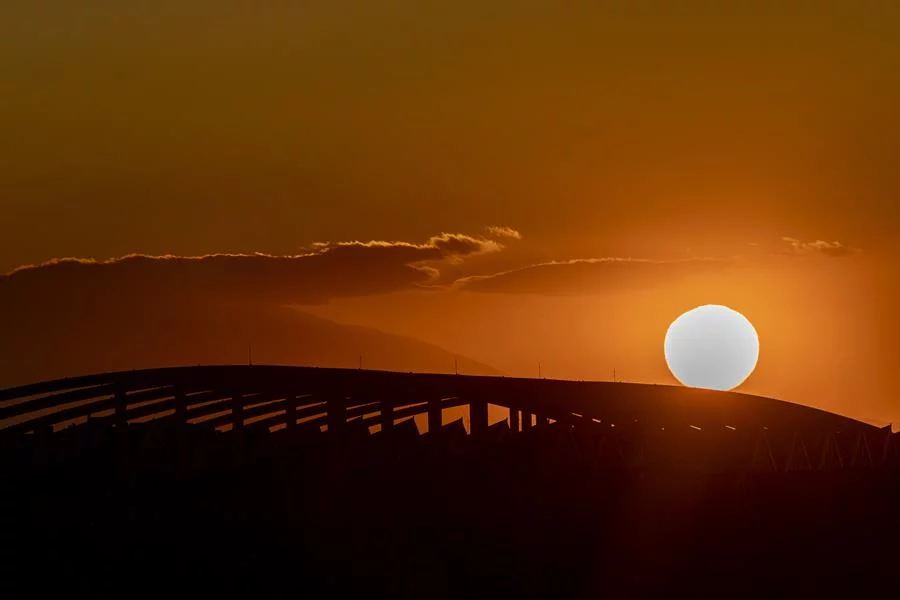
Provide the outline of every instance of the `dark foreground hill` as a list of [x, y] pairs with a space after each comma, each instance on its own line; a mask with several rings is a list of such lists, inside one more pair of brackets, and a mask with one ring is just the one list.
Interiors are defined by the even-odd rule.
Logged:
[[[502, 422], [480, 436], [469, 436], [460, 421], [421, 437], [412, 420], [399, 423], [390, 435], [350, 426], [342, 434], [303, 430], [222, 432], [164, 421], [116, 430], [90, 424], [47, 435], [8, 439], [2, 455], [2, 581], [4, 597], [48, 597], [52, 594], [128, 597], [137, 594], [323, 597], [463, 598], [798, 597], [864, 597], [896, 590], [895, 568], [900, 558], [900, 471], [888, 459], [877, 469], [857, 469], [848, 464], [797, 464], [792, 469], [754, 467], [749, 455], [743, 469], [709, 469], [681, 459], [638, 461], [633, 451], [612, 437], [558, 422], [514, 434]], [[691, 457], [690, 442], [683, 442], [674, 454]]]

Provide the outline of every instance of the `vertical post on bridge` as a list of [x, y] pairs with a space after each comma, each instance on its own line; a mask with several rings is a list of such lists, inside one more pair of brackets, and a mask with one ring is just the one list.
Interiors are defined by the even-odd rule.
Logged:
[[244, 429], [244, 403], [243, 394], [239, 391], [235, 391], [232, 397], [232, 404], [233, 426], [234, 431], [238, 432]]
[[329, 435], [341, 432], [345, 428], [346, 422], [346, 411], [345, 398], [343, 394], [331, 393], [327, 398], [326, 404], [327, 410], [327, 422]]
[[509, 407], [509, 424], [511, 432], [514, 433], [518, 432], [520, 428], [520, 411], [513, 407]]
[[186, 470], [190, 462], [190, 455], [189, 446], [187, 440], [187, 399], [181, 386], [176, 384], [173, 389], [173, 395], [175, 404], [176, 451], [179, 458], [177, 467], [181, 470]]
[[130, 459], [129, 457], [130, 451], [128, 440], [127, 395], [125, 388], [121, 381], [117, 381], [114, 386], [114, 414], [115, 434], [117, 449], [117, 466], [120, 476], [125, 475], [128, 471]]
[[122, 383], [120, 382], [116, 382], [114, 395], [115, 399], [114, 418], [116, 428], [121, 435], [124, 432], [128, 425], [127, 412], [127, 394]]
[[291, 430], [296, 427], [297, 419], [297, 396], [294, 394], [288, 394], [285, 399], [285, 421], [287, 430]]
[[244, 459], [245, 446], [244, 433], [244, 397], [241, 389], [237, 389], [232, 392], [231, 404], [233, 425], [231, 433], [233, 458], [237, 464], [242, 464]]
[[478, 436], [484, 434], [488, 428], [488, 403], [482, 399], [472, 399], [470, 402], [470, 414], [471, 434]]
[[429, 437], [436, 437], [439, 433], [443, 425], [442, 418], [443, 407], [442, 406], [442, 401], [440, 397], [432, 397], [434, 398], [429, 398], [427, 406], [427, 422]]
[[[394, 424], [394, 411], [393, 402], [388, 398], [382, 398], [380, 401], [380, 418], [381, 430], [385, 435], [389, 435], [392, 432]], [[430, 429], [430, 423], [429, 425], [429, 431]]]
[[184, 426], [187, 421], [187, 401], [183, 389], [179, 386], [175, 386], [173, 393], [175, 400], [175, 413], [176, 421], [179, 427]]
[[533, 425], [532, 418], [532, 413], [528, 411], [522, 411], [521, 415], [522, 421], [522, 425], [521, 429], [523, 432], [532, 429]]

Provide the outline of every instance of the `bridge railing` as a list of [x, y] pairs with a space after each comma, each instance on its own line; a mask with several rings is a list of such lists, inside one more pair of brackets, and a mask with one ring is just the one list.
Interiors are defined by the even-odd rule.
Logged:
[[[488, 431], [492, 406], [496, 407], [514, 433], [545, 429], [550, 423], [573, 425], [611, 441], [624, 439], [644, 453], [647, 440], [670, 447], [705, 448], [713, 454], [737, 440], [754, 450], [747, 460], [753, 470], [787, 472], [841, 468], [871, 468], [900, 461], [897, 434], [867, 426], [844, 428], [836, 425], [805, 430], [793, 425], [771, 430], [753, 425], [731, 426], [708, 416], [691, 424], [687, 415], [663, 409], [658, 417], [640, 403], [633, 409], [615, 398], [601, 397], [592, 402], [580, 396], [570, 403], [568, 394], [596, 389], [584, 383], [425, 375], [354, 370], [264, 367], [191, 367], [102, 374], [30, 385], [0, 392], [0, 438], [57, 431], [86, 424], [127, 432], [129, 425], [163, 421], [223, 432], [251, 428], [271, 431], [303, 425], [305, 430], [336, 431], [350, 426], [390, 432], [397, 423], [413, 418], [424, 421], [428, 432], [441, 429], [448, 410], [467, 408], [470, 433], [479, 436]], [[842, 425], [855, 423], [837, 416], [835, 422]], [[788, 405], [792, 419], [797, 410]], [[614, 391], [631, 389], [621, 384]]]

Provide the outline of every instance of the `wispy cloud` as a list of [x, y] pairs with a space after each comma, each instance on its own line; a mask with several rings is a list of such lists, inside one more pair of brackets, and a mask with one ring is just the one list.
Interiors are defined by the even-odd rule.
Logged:
[[493, 225], [486, 228], [488, 236], [496, 238], [508, 238], [518, 240], [522, 239], [521, 233], [517, 230], [510, 227]]
[[454, 289], [483, 292], [546, 295], [567, 295], [592, 294], [638, 288], [663, 287], [680, 278], [719, 269], [743, 266], [764, 267], [784, 256], [807, 257], [845, 257], [862, 251], [836, 241], [830, 242], [824, 241], [804, 242], [796, 238], [783, 237], [776, 246], [754, 242], [747, 244], [751, 251], [730, 257], [696, 257], [680, 259], [656, 259], [625, 257], [582, 258], [563, 261], [549, 261], [491, 274], [459, 278], [453, 285]]
[[797, 254], [816, 254], [831, 257], [842, 257], [861, 252], [859, 249], [849, 247], [837, 241], [827, 242], [829, 241], [818, 240], [811, 242], [804, 242], [798, 239], [790, 237], [783, 237], [782, 240], [790, 245], [790, 252]]
[[635, 258], [603, 257], [546, 262], [493, 274], [461, 278], [453, 285], [457, 289], [484, 292], [550, 295], [566, 295], [589, 294], [670, 283], [674, 279], [727, 266], [733, 263], [733, 259], [697, 258], [670, 260], [656, 260]]

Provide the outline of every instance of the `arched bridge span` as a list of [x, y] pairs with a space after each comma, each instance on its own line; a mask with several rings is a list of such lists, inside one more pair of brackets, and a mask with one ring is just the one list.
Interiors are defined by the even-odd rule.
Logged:
[[488, 404], [506, 409], [511, 430], [518, 431], [553, 421], [589, 424], [594, 427], [638, 427], [644, 430], [774, 432], [820, 436], [838, 432], [876, 433], [877, 428], [856, 420], [801, 405], [755, 396], [655, 385], [410, 373], [346, 369], [258, 365], [177, 367], [98, 374], [50, 381], [0, 390], [0, 435], [7, 436], [76, 425], [87, 420], [116, 426], [165, 418], [222, 429], [312, 427], [334, 431], [357, 422], [387, 430], [400, 420], [426, 414], [429, 431], [441, 425], [443, 410], [468, 406], [471, 433], [476, 434], [488, 428]]

